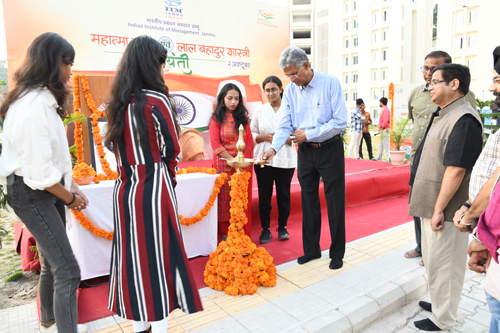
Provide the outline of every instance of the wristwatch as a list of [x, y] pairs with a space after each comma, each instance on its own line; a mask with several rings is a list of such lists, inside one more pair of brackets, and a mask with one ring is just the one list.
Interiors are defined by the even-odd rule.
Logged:
[[468, 208], [469, 210], [471, 207], [471, 205], [469, 203], [465, 202], [464, 202], [460, 204], [459, 208], [462, 206], [464, 206]]

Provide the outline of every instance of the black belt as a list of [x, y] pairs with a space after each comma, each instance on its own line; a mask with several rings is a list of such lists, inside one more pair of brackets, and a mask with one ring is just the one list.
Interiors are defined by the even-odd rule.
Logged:
[[306, 142], [308, 145], [314, 148], [320, 148], [327, 145], [332, 143], [340, 139], [341, 139], [341, 134], [338, 134], [333, 137], [329, 139], [322, 142]]

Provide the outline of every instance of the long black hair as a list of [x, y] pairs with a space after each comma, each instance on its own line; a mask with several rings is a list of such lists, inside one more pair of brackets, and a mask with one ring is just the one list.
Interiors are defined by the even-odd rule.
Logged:
[[133, 112], [137, 121], [137, 129], [136, 133], [143, 149], [150, 150], [146, 121], [144, 111], [144, 105], [146, 100], [146, 96], [141, 89], [146, 89], [164, 94], [169, 99], [172, 109], [175, 127], [179, 129], [176, 119], [177, 115], [175, 108], [170, 97], [168, 88], [165, 84], [163, 77], [160, 71], [161, 66], [166, 63], [167, 57], [167, 50], [161, 43], [150, 37], [145, 35], [134, 38], [128, 45], [120, 62], [114, 79], [111, 88], [111, 98], [106, 110], [108, 120], [107, 131], [105, 137], [105, 146], [111, 150], [115, 147], [123, 137], [125, 122], [125, 114], [133, 94], [135, 97]]
[[278, 77], [274, 76], [269, 76], [263, 81], [262, 86], [263, 90], [265, 90], [265, 85], [271, 82], [276, 83], [281, 90], [280, 95], [281, 98], [283, 98], [283, 86], [282, 82]]
[[241, 91], [238, 86], [232, 83], [227, 83], [220, 91], [217, 97], [217, 104], [215, 110], [212, 115], [212, 117], [216, 122], [220, 124], [224, 121], [226, 113], [226, 108], [224, 102], [225, 97], [230, 90], [236, 90], [239, 95], [239, 102], [237, 107], [233, 112], [233, 116], [235, 123], [235, 128], [237, 132], [240, 125], [246, 126], [248, 123], [248, 112], [243, 102], [243, 99]]
[[69, 65], [73, 64], [75, 56], [75, 51], [73, 47], [66, 39], [55, 33], [44, 33], [36, 38], [31, 44], [28, 49], [27, 54], [21, 66], [14, 74], [15, 86], [6, 96], [0, 107], [0, 116], [4, 119], [8, 110], [9, 106], [23, 94], [39, 87], [47, 88], [53, 95], [59, 106], [57, 111], [61, 118], [67, 117], [72, 107], [66, 102], [70, 93], [67, 89], [65, 80], [68, 78], [62, 78], [61, 64], [65, 63]]

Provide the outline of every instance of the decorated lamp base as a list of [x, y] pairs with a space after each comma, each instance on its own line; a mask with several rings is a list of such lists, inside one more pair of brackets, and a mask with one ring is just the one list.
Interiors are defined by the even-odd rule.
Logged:
[[245, 213], [248, 203], [248, 187], [251, 174], [242, 168], [248, 167], [256, 162], [252, 159], [244, 158], [243, 152], [245, 148], [245, 143], [243, 137], [244, 126], [240, 125], [239, 132], [239, 139], [237, 143], [238, 156], [226, 162], [232, 167], [237, 169], [237, 173], [232, 174], [229, 184], [231, 188], [230, 194], [231, 198], [230, 205], [230, 223], [227, 240], [220, 243], [215, 252], [211, 253], [204, 272], [204, 282], [211, 288], [220, 291], [224, 290], [226, 294], [235, 296], [255, 293], [260, 285], [269, 287], [276, 286], [276, 269], [273, 263], [273, 259], [263, 247], [257, 247], [245, 233], [244, 227], [248, 220]]
[[231, 187], [230, 218], [230, 223], [227, 240], [221, 242], [215, 251], [211, 253], [204, 272], [204, 282], [211, 288], [220, 291], [224, 290], [226, 294], [235, 296], [255, 293], [259, 285], [271, 287], [276, 285], [276, 269], [273, 263], [273, 259], [263, 247], [257, 247], [245, 233], [244, 226], [248, 221], [245, 213], [248, 203], [248, 185], [251, 174], [247, 171], [241, 170], [237, 173], [233, 174], [229, 183]]

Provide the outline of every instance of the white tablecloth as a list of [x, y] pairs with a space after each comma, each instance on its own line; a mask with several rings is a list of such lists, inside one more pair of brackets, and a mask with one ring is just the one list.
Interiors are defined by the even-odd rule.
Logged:
[[[111, 250], [111, 241], [95, 235], [81, 226], [77, 220], [72, 217], [73, 226], [67, 233], [74, 252], [80, 266], [82, 280], [88, 279], [109, 274]], [[204, 207], [213, 191], [213, 187], [217, 176], [200, 173], [177, 175], [178, 184], [176, 190], [179, 209], [179, 214], [188, 217], [194, 216]], [[216, 249], [217, 243], [217, 199], [208, 214], [202, 221], [190, 226], [181, 226], [181, 230], [187, 255], [189, 258], [204, 255], [208, 255]], [[112, 198], [114, 181], [104, 181], [99, 184], [88, 185], [80, 187], [89, 200], [89, 207], [84, 211], [85, 215], [95, 226], [108, 231], [113, 231], [113, 221]]]

